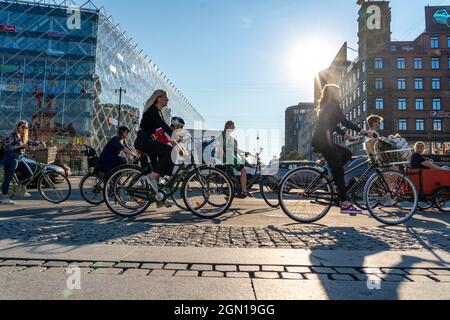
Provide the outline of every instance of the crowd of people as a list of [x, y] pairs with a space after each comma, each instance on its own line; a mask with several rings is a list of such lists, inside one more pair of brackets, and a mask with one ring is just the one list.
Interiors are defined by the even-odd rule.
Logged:
[[[162, 90], [156, 90], [146, 102], [140, 126], [134, 146], [130, 147], [126, 142], [131, 129], [124, 127], [120, 127], [116, 136], [112, 137], [103, 150], [100, 157], [100, 164], [103, 172], [108, 173], [117, 167], [127, 163], [126, 159], [122, 157], [121, 152], [136, 158], [145, 158], [149, 157], [153, 167], [153, 171], [149, 176], [149, 183], [154, 192], [159, 192], [158, 183], [161, 176], [172, 176], [176, 162], [173, 156], [185, 157], [187, 152], [184, 145], [189, 135], [184, 129], [185, 121], [179, 117], [173, 117], [168, 125], [165, 120], [162, 111], [168, 106], [169, 98], [166, 92]], [[340, 91], [338, 85], [328, 84], [323, 89], [319, 105], [317, 125], [311, 144], [316, 153], [321, 154], [326, 161], [337, 186], [339, 199], [341, 206], [341, 214], [357, 214], [361, 211], [347, 199], [344, 175], [344, 167], [352, 158], [352, 153], [347, 149], [335, 143], [333, 137], [334, 132], [340, 135], [347, 141], [359, 141], [358, 137], [350, 136], [341, 126], [356, 131], [359, 135], [367, 137], [366, 146], [369, 150], [374, 147], [380, 136], [378, 132], [383, 121], [382, 117], [373, 114], [367, 119], [369, 130], [363, 129], [347, 120], [339, 104], [340, 98]], [[1, 204], [8, 205], [16, 204], [8, 196], [10, 183], [16, 171], [20, 171], [22, 180], [32, 176], [32, 171], [22, 158], [27, 149], [45, 144], [29, 140], [28, 136], [29, 128], [27, 121], [20, 121], [8, 137], [4, 141], [4, 176], [2, 187]], [[231, 133], [236, 129], [234, 121], [226, 121], [222, 136], [218, 138], [218, 157], [226, 164], [232, 166], [235, 171], [240, 172], [242, 191], [238, 198], [246, 198], [251, 196], [247, 189], [247, 172], [245, 166], [245, 158], [250, 154], [238, 148], [238, 144]], [[411, 167], [421, 169], [450, 170], [449, 168], [441, 168], [435, 165], [432, 160], [423, 156], [426, 148], [424, 142], [417, 142], [414, 148], [416, 152], [412, 158]], [[170, 206], [170, 202], [158, 203], [158, 206]], [[24, 196], [31, 196], [27, 192]]]

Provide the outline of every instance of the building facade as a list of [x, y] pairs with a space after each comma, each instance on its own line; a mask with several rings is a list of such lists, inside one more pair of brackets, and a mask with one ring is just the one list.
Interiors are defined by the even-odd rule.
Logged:
[[[366, 118], [376, 113], [384, 118], [381, 134], [385, 136], [398, 133], [409, 141], [411, 145], [418, 141], [423, 141], [428, 144], [430, 154], [450, 154], [450, 22], [443, 17], [450, 16], [450, 6], [425, 6], [426, 27], [425, 32], [412, 41], [392, 41], [391, 36], [391, 9], [388, 1], [361, 2], [359, 13], [359, 39], [358, 58], [350, 62], [347, 57], [348, 47], [344, 44], [329, 68], [321, 72], [315, 81], [315, 96], [320, 96], [321, 89], [325, 83], [337, 83], [341, 88], [342, 101], [341, 106], [347, 119], [362, 127], [367, 128]], [[364, 153], [363, 146], [359, 144], [349, 146], [356, 155]], [[338, 136], [336, 141], [344, 143]]]
[[[0, 105], [0, 135], [5, 136], [20, 118], [31, 123], [31, 133], [34, 138], [58, 147], [58, 160], [71, 165], [75, 172], [86, 168], [81, 153], [84, 144], [90, 144], [99, 152], [120, 125], [126, 125], [133, 130], [130, 141], [134, 138], [145, 102], [155, 89], [167, 90], [171, 103], [164, 113], [165, 119], [169, 120], [172, 115], [182, 116], [190, 127], [194, 127], [194, 123], [205, 121], [183, 95], [136, 44], [120, 28], [106, 13], [104, 9], [99, 9], [89, 2], [80, 7], [63, 2], [59, 5], [49, 1], [19, 1], [1, 0], [0, 5]], [[124, 89], [119, 106], [119, 88]]]
[[287, 108], [285, 115], [285, 152], [294, 151], [298, 151], [301, 155], [304, 151], [303, 140], [301, 131], [304, 126], [305, 128], [305, 122], [307, 113], [313, 109], [313, 103], [299, 103], [298, 105]]

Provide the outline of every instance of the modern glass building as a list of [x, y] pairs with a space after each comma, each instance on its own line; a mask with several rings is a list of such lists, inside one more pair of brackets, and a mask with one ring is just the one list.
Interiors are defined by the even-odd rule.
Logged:
[[[59, 5], [52, 1], [22, 1], [0, 0], [0, 135], [5, 136], [20, 118], [30, 121], [33, 137], [59, 147], [59, 161], [67, 163], [76, 171], [85, 169], [81, 155], [83, 144], [89, 144], [100, 150], [120, 124], [135, 128], [142, 114], [144, 103], [155, 89], [164, 89], [169, 93], [170, 103], [164, 114], [166, 121], [173, 115], [181, 116], [186, 120], [188, 127], [194, 127], [194, 123], [205, 121], [183, 95], [120, 27], [108, 16], [103, 8], [99, 9], [90, 1], [80, 7], [65, 0]], [[121, 108], [119, 108], [119, 88], [127, 91], [122, 93]]]

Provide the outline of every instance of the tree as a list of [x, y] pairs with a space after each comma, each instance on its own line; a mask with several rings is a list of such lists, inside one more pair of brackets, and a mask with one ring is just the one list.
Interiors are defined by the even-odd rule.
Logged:
[[286, 152], [285, 147], [283, 147], [280, 156], [280, 161], [297, 161], [304, 160], [304, 158], [300, 155], [298, 151], [295, 150]]

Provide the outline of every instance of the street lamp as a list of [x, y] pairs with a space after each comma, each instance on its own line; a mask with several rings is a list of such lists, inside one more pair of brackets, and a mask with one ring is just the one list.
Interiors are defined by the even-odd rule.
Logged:
[[120, 88], [115, 90], [116, 95], [118, 92], [119, 94], [119, 110], [118, 123], [118, 127], [122, 126], [121, 125], [121, 110], [122, 98], [122, 94], [126, 94], [127, 93], [125, 89], [121, 87]]

